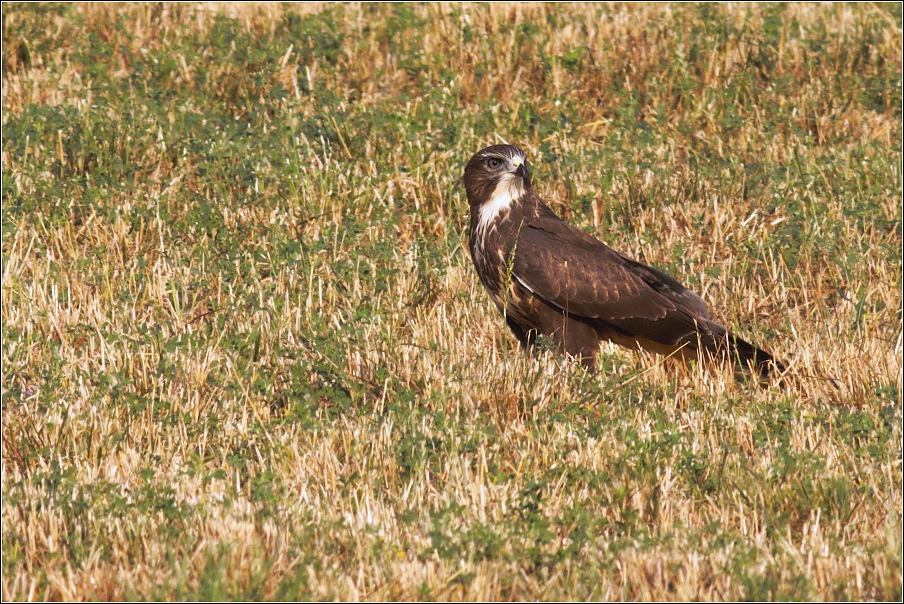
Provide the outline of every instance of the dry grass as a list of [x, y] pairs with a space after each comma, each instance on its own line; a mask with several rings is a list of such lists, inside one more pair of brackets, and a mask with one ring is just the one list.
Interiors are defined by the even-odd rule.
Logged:
[[[4, 6], [2, 320], [3, 599], [698, 599], [901, 599], [902, 574], [901, 13], [883, 6], [469, 5], [301, 7], [220, 5]], [[574, 224], [695, 287], [722, 320], [791, 364], [787, 384], [760, 388], [735, 381], [730, 371], [686, 366], [612, 347], [604, 349], [596, 375], [549, 351], [519, 351], [476, 279], [464, 246], [467, 205], [457, 181], [470, 153], [503, 139], [527, 149], [540, 193]]]

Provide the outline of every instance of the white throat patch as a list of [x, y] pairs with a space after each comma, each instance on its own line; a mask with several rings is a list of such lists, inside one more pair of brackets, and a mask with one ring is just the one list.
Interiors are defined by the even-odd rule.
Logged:
[[509, 212], [512, 203], [518, 200], [524, 195], [525, 191], [522, 178], [513, 174], [505, 174], [500, 181], [487, 202], [480, 207], [479, 212], [478, 231], [485, 231], [492, 222], [504, 211]]

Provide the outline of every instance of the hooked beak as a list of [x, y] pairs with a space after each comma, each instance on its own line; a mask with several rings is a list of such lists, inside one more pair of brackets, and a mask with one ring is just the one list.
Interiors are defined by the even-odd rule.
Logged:
[[531, 176], [529, 171], [525, 163], [520, 163], [515, 171], [515, 173], [523, 179], [527, 187], [530, 187]]

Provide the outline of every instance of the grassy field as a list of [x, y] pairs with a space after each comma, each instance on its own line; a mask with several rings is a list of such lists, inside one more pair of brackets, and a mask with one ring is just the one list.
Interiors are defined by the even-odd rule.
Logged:
[[[357, 6], [3, 4], [2, 114], [2, 599], [424, 599], [889, 600], [902, 598], [902, 14], [900, 5]], [[565, 219], [624, 252], [667, 271], [702, 294], [718, 319], [791, 365], [785, 383], [759, 387], [734, 380], [732, 373], [605, 346], [594, 374], [547, 349], [521, 352], [477, 279], [466, 250], [468, 209], [460, 179], [467, 158], [489, 143], [514, 142], [528, 152], [537, 189]]]

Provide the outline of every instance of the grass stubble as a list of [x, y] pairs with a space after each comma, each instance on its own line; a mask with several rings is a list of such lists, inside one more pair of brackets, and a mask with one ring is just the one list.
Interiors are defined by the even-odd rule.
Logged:
[[[4, 4], [2, 106], [2, 599], [700, 599], [902, 599], [901, 5], [490, 5], [369, 6]], [[475, 276], [466, 252], [467, 205], [458, 178], [472, 152], [504, 140], [527, 150], [539, 192], [564, 217], [618, 249], [672, 273], [704, 296], [718, 318], [791, 365], [785, 387], [745, 385], [730, 373], [605, 346], [595, 374], [543, 347], [528, 355], [517, 348]]]

